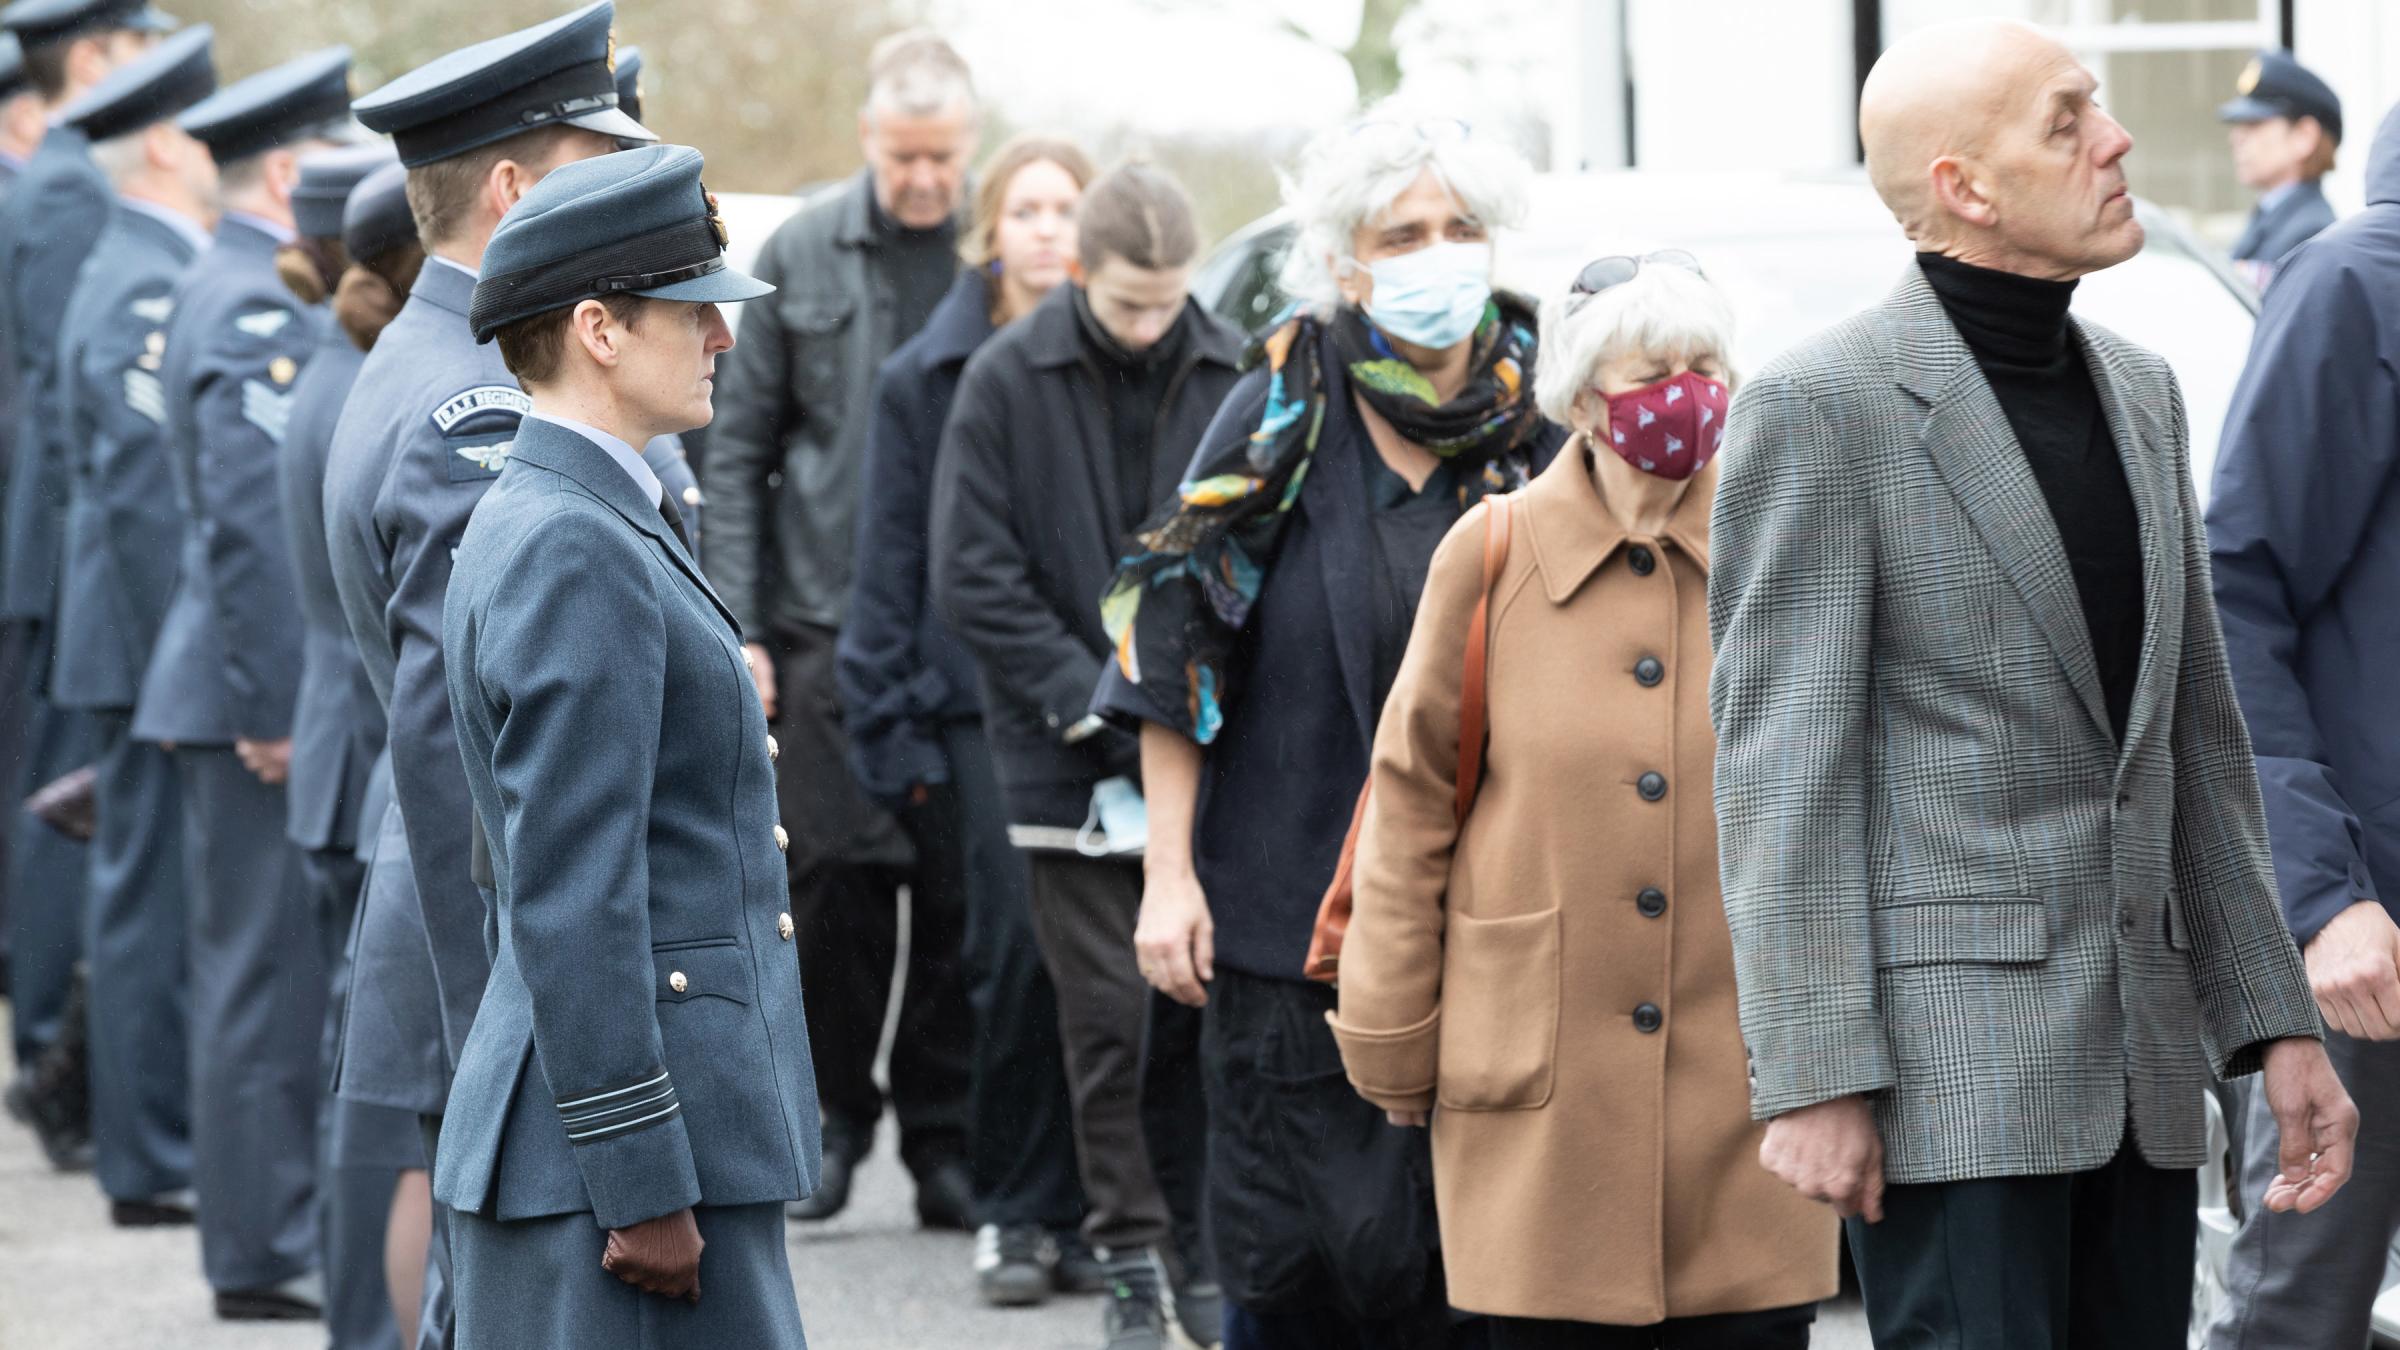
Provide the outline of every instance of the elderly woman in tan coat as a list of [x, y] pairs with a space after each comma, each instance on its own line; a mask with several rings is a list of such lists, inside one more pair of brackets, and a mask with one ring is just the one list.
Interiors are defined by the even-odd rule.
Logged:
[[1494, 1347], [1805, 1347], [1817, 1301], [1837, 1288], [1837, 1220], [1762, 1170], [1748, 1099], [1731, 948], [1719, 892], [1709, 710], [1708, 521], [1727, 394], [1730, 309], [1687, 253], [1597, 260], [1543, 318], [1554, 353], [1536, 374], [1541, 409], [1579, 434], [1542, 475], [1510, 500], [1510, 543], [1487, 601], [1488, 740], [1479, 795], [1462, 827], [1455, 817], [1464, 657], [1471, 618], [1484, 592], [1489, 503], [1464, 516], [1434, 556], [1419, 618], [1378, 733], [1333, 1027], [1353, 1086], [1401, 1126], [1431, 1124], [1439, 1221], [1454, 1305], [1494, 1317]]

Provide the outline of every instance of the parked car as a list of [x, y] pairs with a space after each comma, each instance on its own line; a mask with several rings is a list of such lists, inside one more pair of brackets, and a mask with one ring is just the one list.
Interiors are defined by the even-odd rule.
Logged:
[[[1498, 260], [1500, 285], [1534, 297], [1554, 295], [1593, 257], [1677, 246], [1693, 252], [1735, 305], [1738, 323], [1736, 370], [1754, 371], [1797, 341], [1885, 297], [1900, 277], [1912, 251], [1860, 172], [1805, 174], [1632, 171], [1537, 177], [1528, 224], [1502, 237]], [[2253, 293], [2222, 261], [2161, 210], [2136, 199], [2149, 241], [2136, 259], [2086, 279], [2076, 298], [2076, 312], [2166, 356], [2181, 380], [2190, 415], [2193, 472], [2204, 501], [2227, 402], [2245, 359], [2258, 304]], [[1246, 226], [1213, 252], [1196, 273], [1195, 291], [1213, 310], [1249, 330], [1265, 327], [1288, 302], [1273, 278], [1294, 230], [1281, 211]]]
[[[1754, 371], [1790, 345], [1882, 299], [1901, 276], [1911, 250], [1861, 174], [1632, 172], [1537, 177], [1527, 226], [1502, 238], [1498, 259], [1499, 284], [1536, 298], [1555, 294], [1592, 258], [1676, 246], [1691, 251], [1734, 303], [1738, 324], [1736, 371]], [[2163, 211], [2136, 198], [2148, 243], [2135, 259], [2086, 279], [2076, 297], [2075, 312], [2167, 357], [2179, 379], [2188, 408], [2193, 476], [2205, 503], [2229, 396], [2243, 367], [2258, 307], [2254, 293], [2224, 262]], [[1241, 229], [1210, 255], [1196, 272], [1195, 293], [1215, 312], [1253, 332], [1273, 322], [1289, 301], [1274, 279], [1294, 230], [1280, 211]], [[2224, 1266], [2240, 1216], [2228, 1180], [2229, 1142], [2222, 1111], [2213, 1096], [2197, 1106], [2208, 1113], [2212, 1161], [2202, 1172], [2192, 1343], [2199, 1348], [2207, 1322], [2225, 1298]], [[2400, 1247], [2373, 1316], [2378, 1346], [2400, 1350]]]

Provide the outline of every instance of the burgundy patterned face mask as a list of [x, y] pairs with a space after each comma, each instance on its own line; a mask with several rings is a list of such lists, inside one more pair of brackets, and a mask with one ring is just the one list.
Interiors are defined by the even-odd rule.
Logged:
[[1610, 414], [1609, 444], [1620, 457], [1638, 469], [1672, 480], [1689, 479], [1711, 460], [1720, 446], [1728, 400], [1727, 385], [1689, 370], [1669, 380], [1622, 394], [1606, 395]]

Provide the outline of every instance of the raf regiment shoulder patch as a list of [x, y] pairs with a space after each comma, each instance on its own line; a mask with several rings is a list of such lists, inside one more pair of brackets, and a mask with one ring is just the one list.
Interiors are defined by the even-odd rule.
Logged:
[[451, 396], [435, 408], [429, 417], [449, 452], [444, 456], [447, 478], [454, 482], [483, 480], [496, 476], [507, 461], [521, 417], [530, 410], [530, 398], [520, 389], [506, 385], [480, 385]]
[[272, 309], [238, 317], [233, 321], [236, 328], [242, 332], [258, 338], [271, 338], [288, 325], [292, 316], [288, 310]]

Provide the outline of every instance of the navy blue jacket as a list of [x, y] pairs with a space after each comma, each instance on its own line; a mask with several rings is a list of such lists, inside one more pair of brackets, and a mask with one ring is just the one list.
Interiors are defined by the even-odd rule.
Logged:
[[2301, 182], [2271, 208], [2256, 208], [2229, 255], [2236, 261], [2252, 261], [2274, 266], [2300, 245], [2335, 223], [2336, 216], [2317, 179]]
[[919, 333], [894, 352], [878, 373], [865, 445], [864, 475], [848, 618], [837, 644], [836, 680], [852, 772], [869, 795], [889, 806], [904, 804], [914, 785], [949, 782], [950, 772], [940, 733], [944, 723], [980, 718], [976, 666], [969, 650], [940, 620], [931, 597], [929, 534], [934, 475], [942, 430], [968, 358], [993, 334], [991, 289], [985, 273], [973, 269], [962, 273]]
[[[1224, 727], [1205, 752], [1192, 827], [1192, 860], [1215, 921], [1217, 961], [1230, 968], [1269, 978], [1300, 979], [1318, 906], [1332, 878], [1369, 764], [1381, 707], [1373, 675], [1379, 635], [1405, 646], [1405, 634], [1378, 634], [1375, 568], [1381, 565], [1365, 469], [1375, 451], [1328, 337], [1322, 361], [1329, 409], [1306, 479], [1247, 624], [1229, 658]], [[1224, 446], [1254, 433], [1266, 408], [1269, 370], [1249, 371], [1226, 399], [1202, 440], [1198, 459], [1222, 459]], [[1161, 720], [1150, 696], [1126, 680], [1113, 660], [1099, 680], [1093, 708], [1127, 725]], [[1564, 433], [1545, 426], [1534, 458], [1537, 471], [1554, 457]]]
[[289, 424], [277, 471], [281, 505], [304, 629], [303, 660], [293, 720], [286, 833], [302, 849], [357, 849], [368, 781], [385, 739], [384, 713], [343, 615], [326, 539], [323, 489], [334, 429], [366, 356], [337, 325], [331, 325], [292, 388]]
[[2304, 945], [2336, 914], [2359, 899], [2400, 900], [2400, 625], [2400, 325], [2400, 109], [2379, 129], [2368, 164], [2368, 208], [2289, 254], [2266, 298], [2247, 367], [2231, 401], [2207, 516], [2216, 598], [2239, 698], [2256, 754], [2282, 900], [2293, 935]]
[[476, 504], [497, 477], [528, 402], [493, 345], [475, 343], [466, 321], [475, 278], [447, 262], [428, 258], [402, 308], [369, 353], [336, 427], [325, 487], [327, 543], [346, 621], [385, 708], [395, 794], [403, 820], [439, 994], [445, 1037], [453, 1062], [465, 1043], [491, 966], [484, 935], [486, 903], [470, 874], [470, 804], [444, 680], [442, 621], [453, 553]]
[[140, 210], [123, 209], [101, 231], [67, 310], [59, 353], [57, 419], [71, 475], [51, 684], [60, 707], [131, 712], [175, 587], [183, 523], [173, 495], [165, 441], [166, 404], [161, 375], [173, 289], [198, 251], [190, 238]]
[[796, 963], [768, 729], [743, 659], [741, 628], [629, 475], [598, 444], [558, 425], [529, 419], [459, 544], [444, 626], [447, 678], [467, 780], [490, 844], [497, 893], [491, 978], [454, 1080], [436, 1160], [435, 1194], [445, 1205], [502, 1219], [588, 1211], [600, 1228], [619, 1228], [696, 1204], [734, 1205], [798, 1199], [816, 1186], [820, 1161], [818, 1107]]
[[146, 674], [133, 732], [140, 739], [191, 745], [227, 745], [239, 737], [270, 742], [290, 735], [302, 657], [297, 592], [282, 519], [276, 469], [300, 366], [315, 354], [329, 319], [322, 306], [305, 308], [279, 280], [273, 260], [280, 241], [259, 224], [231, 214], [177, 286], [163, 363], [169, 457], [186, 522], [177, 590]]
[[68, 487], [62, 439], [50, 413], [56, 402], [55, 372], [60, 329], [79, 270], [116, 206], [111, 186], [91, 159], [88, 139], [72, 128], [53, 125], [0, 205], [0, 284], [7, 290], [6, 313], [18, 376], [17, 426], [0, 559], [0, 619], [52, 621]]

